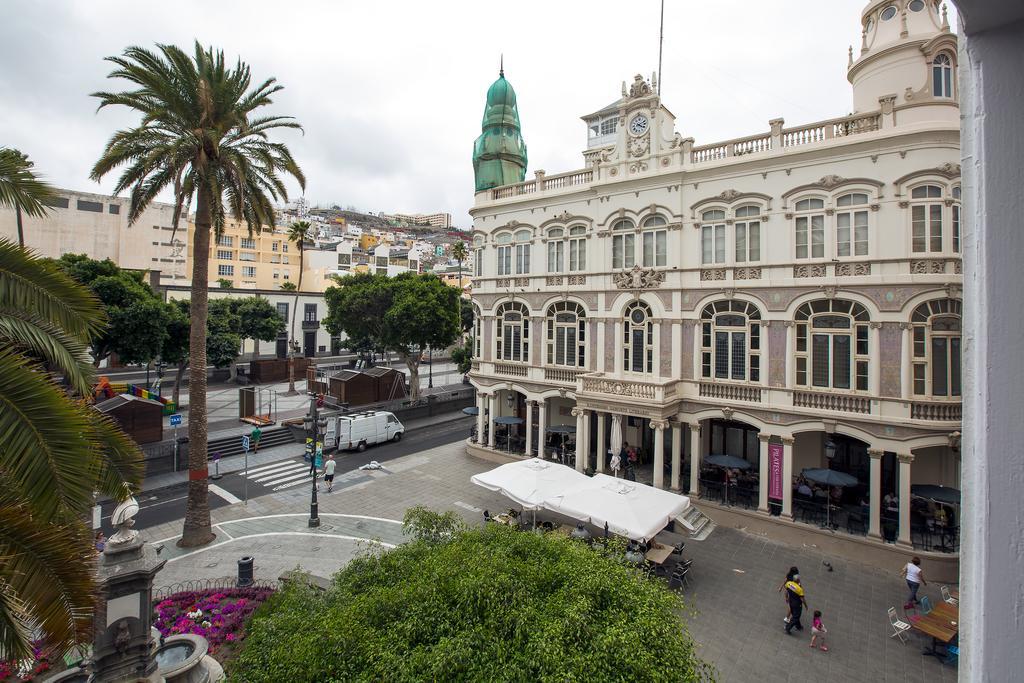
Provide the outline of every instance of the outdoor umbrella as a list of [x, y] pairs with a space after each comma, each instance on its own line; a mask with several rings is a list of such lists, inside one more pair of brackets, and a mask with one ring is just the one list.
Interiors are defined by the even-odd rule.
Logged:
[[[805, 478], [812, 481], [832, 487], [844, 487], [855, 486], [858, 482], [857, 478], [851, 475], [841, 472], [829, 469], [820, 468], [804, 469], [802, 473]], [[831, 501], [829, 496], [826, 500], [826, 526], [830, 527], [830, 515]]]
[[479, 413], [479, 408], [475, 406], [469, 406], [471, 407], [466, 407], [462, 409], [463, 413], [470, 416], [477, 416]]
[[911, 485], [911, 495], [914, 496], [931, 500], [936, 502], [945, 503], [956, 505], [960, 504], [961, 493], [959, 489], [938, 485], [923, 485]]
[[[622, 448], [623, 441], [622, 426], [622, 415], [613, 415], [612, 419], [610, 437], [610, 448], [613, 455], [619, 454]], [[621, 467], [625, 463], [620, 463]], [[614, 473], [617, 475], [617, 471]]]
[[507, 439], [507, 449], [510, 453], [510, 444], [511, 430], [508, 428], [512, 425], [519, 425], [525, 423], [522, 418], [511, 416], [499, 416], [494, 419], [494, 424], [499, 424], [506, 425]]
[[[743, 470], [750, 469], [752, 465], [744, 459], [739, 457], [726, 454], [712, 454], [703, 459], [710, 465], [721, 467], [728, 469], [739, 469]], [[725, 489], [725, 501], [728, 505], [728, 487], [726, 484]]]

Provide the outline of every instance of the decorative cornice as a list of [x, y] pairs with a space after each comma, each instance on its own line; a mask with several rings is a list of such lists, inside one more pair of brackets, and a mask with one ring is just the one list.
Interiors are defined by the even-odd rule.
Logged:
[[869, 185], [874, 187], [879, 190], [884, 187], [885, 183], [877, 180], [863, 177], [851, 178], [847, 178], [836, 175], [825, 175], [817, 181], [796, 187], [788, 191], [782, 195], [783, 205], [785, 208], [785, 203], [789, 197], [801, 193], [814, 190], [822, 190], [831, 192], [837, 188], [850, 185]]
[[897, 456], [898, 459], [901, 464], [911, 464], [914, 460], [914, 454], [898, 453]]

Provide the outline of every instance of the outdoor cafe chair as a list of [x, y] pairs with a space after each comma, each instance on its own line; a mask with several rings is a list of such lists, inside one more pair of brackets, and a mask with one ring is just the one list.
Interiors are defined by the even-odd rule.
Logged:
[[890, 622], [893, 628], [894, 632], [890, 637], [899, 637], [902, 643], [906, 643], [905, 633], [911, 629], [911, 624], [908, 623], [899, 619], [895, 607], [891, 607], [887, 609]]
[[[915, 622], [932, 611], [933, 607], [929, 597], [925, 596], [921, 596], [919, 608], [912, 606], [908, 609], [905, 610], [907, 617], [911, 622]], [[911, 610], [915, 614], [910, 614]]]
[[679, 587], [688, 586], [687, 576], [691, 564], [683, 563], [678, 564], [673, 570], [668, 583], [668, 587], [671, 588], [673, 583], [677, 583]]
[[944, 601], [949, 604], [954, 606], [958, 606], [958, 600], [952, 597], [948, 586], [942, 585], [940, 588], [940, 592]]

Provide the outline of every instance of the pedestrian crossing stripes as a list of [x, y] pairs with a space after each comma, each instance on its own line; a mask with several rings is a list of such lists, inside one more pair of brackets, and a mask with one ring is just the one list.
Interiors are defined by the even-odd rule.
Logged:
[[247, 474], [242, 474], [252, 482], [257, 483], [274, 491], [284, 490], [304, 484], [309, 485], [312, 480], [309, 463], [302, 460], [288, 460], [249, 469]]

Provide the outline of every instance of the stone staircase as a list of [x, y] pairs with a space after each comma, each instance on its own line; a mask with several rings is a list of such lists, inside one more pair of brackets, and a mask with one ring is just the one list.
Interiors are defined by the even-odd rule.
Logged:
[[[242, 454], [243, 450], [240, 435], [208, 440], [208, 454], [211, 459], [214, 453], [220, 452], [222, 457], [228, 457]], [[261, 450], [288, 443], [294, 443], [289, 430], [284, 426], [280, 426], [263, 429], [260, 444]]]
[[690, 531], [690, 540], [701, 541], [707, 538], [717, 525], [695, 506], [691, 504], [676, 520]]

